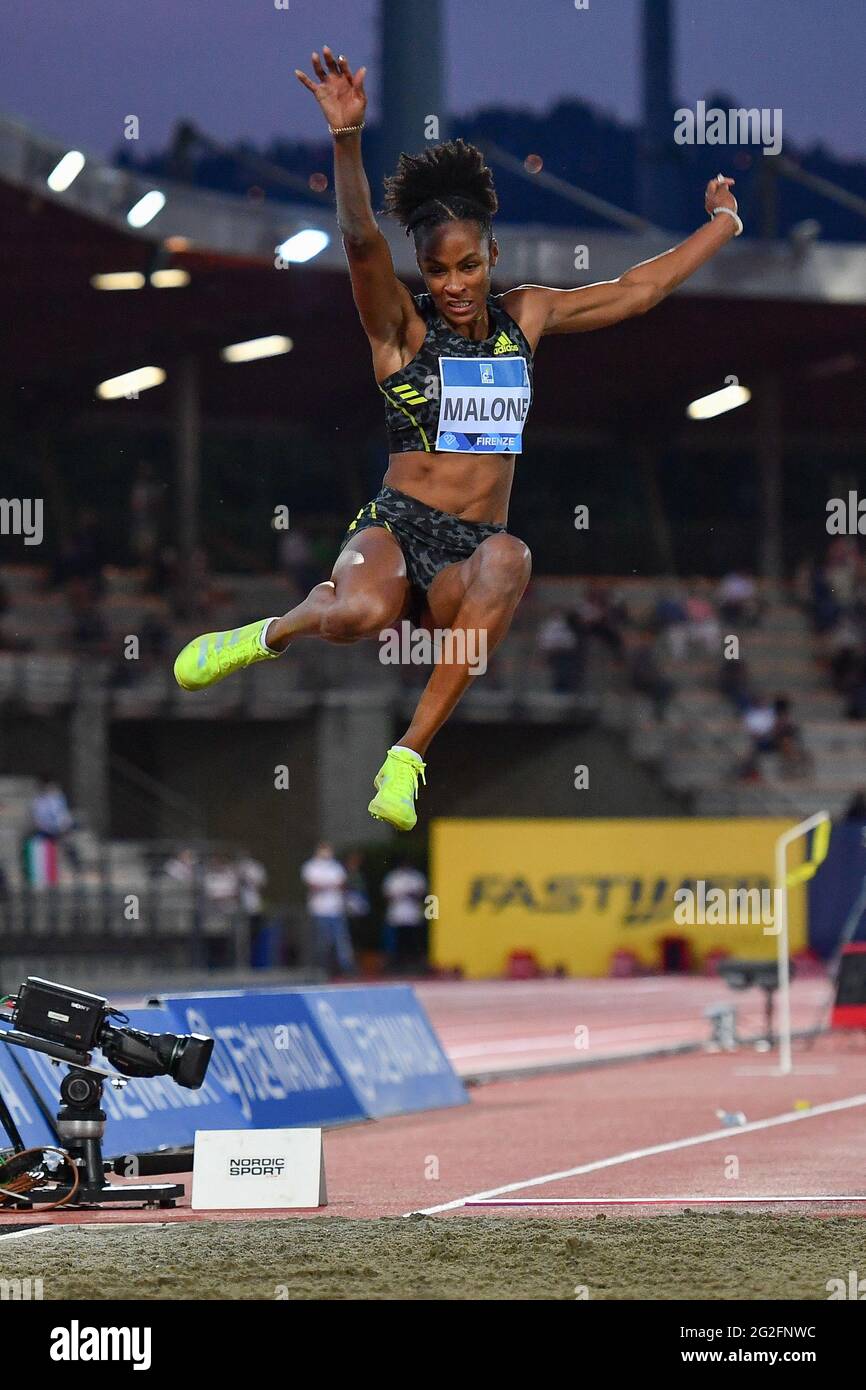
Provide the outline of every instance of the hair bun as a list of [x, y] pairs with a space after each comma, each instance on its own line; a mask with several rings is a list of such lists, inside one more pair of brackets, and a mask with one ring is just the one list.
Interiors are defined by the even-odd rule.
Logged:
[[489, 231], [498, 205], [492, 174], [480, 149], [460, 139], [435, 145], [418, 155], [400, 154], [396, 173], [385, 179], [384, 211], [394, 216], [409, 233], [424, 223], [437, 224], [454, 218], [471, 218], [478, 220], [484, 230]]

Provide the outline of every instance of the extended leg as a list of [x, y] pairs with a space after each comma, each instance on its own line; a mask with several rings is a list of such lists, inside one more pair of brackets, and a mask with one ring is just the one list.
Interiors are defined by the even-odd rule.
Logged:
[[371, 814], [405, 831], [416, 825], [415, 803], [419, 778], [423, 779], [425, 768], [423, 756], [432, 738], [451, 713], [474, 675], [480, 671], [479, 653], [486, 659], [508, 630], [515, 609], [528, 581], [531, 563], [528, 548], [516, 538], [504, 533], [486, 539], [468, 560], [450, 566], [438, 574], [427, 595], [431, 626], [451, 634], [425, 687], [408, 730], [389, 751], [385, 763], [373, 781], [377, 791], [368, 808]]
[[449, 654], [466, 654], [466, 660], [442, 660], [435, 667], [421, 696], [411, 723], [399, 743], [423, 756], [433, 737], [444, 724], [473, 678], [473, 653], [483, 649], [488, 657], [508, 631], [514, 613], [528, 582], [531, 570], [531, 557], [527, 546], [516, 537], [504, 533], [486, 539], [469, 559], [442, 571], [435, 579], [428, 593], [428, 606], [436, 628], [449, 628], [455, 635], [464, 634], [464, 639], [452, 642]]

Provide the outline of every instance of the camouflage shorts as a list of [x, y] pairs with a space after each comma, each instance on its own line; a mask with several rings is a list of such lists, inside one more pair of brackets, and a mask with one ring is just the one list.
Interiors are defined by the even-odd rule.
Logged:
[[394, 535], [402, 550], [410, 583], [418, 595], [425, 595], [437, 573], [449, 565], [469, 558], [484, 540], [506, 530], [505, 525], [493, 523], [473, 523], [429, 506], [388, 486], [383, 486], [377, 497], [363, 507], [349, 527], [340, 548], [341, 552], [353, 535], [368, 527], [382, 526]]

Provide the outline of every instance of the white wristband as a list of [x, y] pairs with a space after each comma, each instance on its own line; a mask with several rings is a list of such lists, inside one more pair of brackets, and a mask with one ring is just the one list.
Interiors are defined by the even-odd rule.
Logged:
[[737, 229], [734, 236], [742, 235], [744, 229], [744, 225], [741, 219], [737, 213], [731, 209], [724, 207], [717, 207], [711, 214], [711, 221], [718, 213], [723, 213], [733, 218], [736, 224]]

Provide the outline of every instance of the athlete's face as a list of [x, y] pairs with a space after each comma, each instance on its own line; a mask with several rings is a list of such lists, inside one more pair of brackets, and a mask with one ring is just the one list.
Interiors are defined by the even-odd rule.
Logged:
[[418, 264], [429, 293], [442, 316], [456, 328], [469, 327], [484, 316], [490, 287], [491, 273], [498, 256], [498, 247], [495, 240], [489, 243], [476, 222], [469, 220], [444, 223], [432, 229], [418, 250]]

